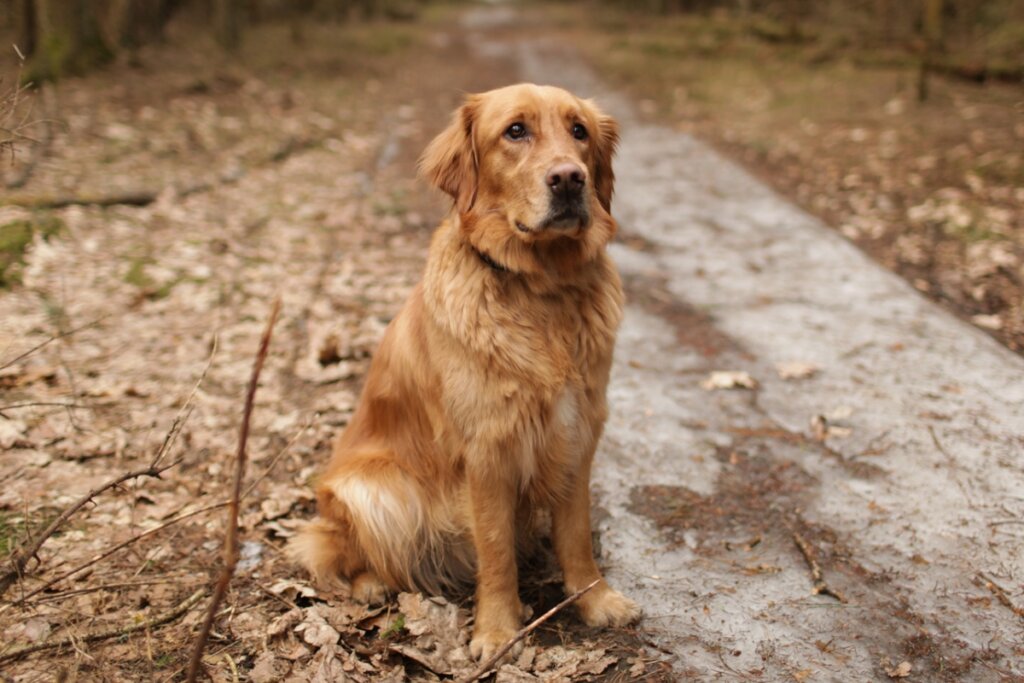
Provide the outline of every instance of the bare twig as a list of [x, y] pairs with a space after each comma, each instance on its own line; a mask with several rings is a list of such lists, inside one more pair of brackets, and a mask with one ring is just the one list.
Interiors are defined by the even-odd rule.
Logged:
[[15, 51], [19, 59], [19, 66], [14, 85], [10, 89], [0, 93], [0, 154], [9, 152], [13, 161], [17, 142], [32, 139], [23, 133], [31, 124], [28, 119], [29, 115], [27, 112], [19, 121], [17, 118], [24, 93], [28, 90], [28, 86], [21, 85], [21, 74], [25, 59], [23, 54], [14, 46]]
[[820, 594], [830, 596], [842, 603], [847, 603], [846, 598], [839, 592], [829, 587], [824, 580], [822, 571], [815, 558], [813, 551], [808, 543], [799, 532], [792, 530], [792, 536], [794, 541], [804, 558], [811, 571], [811, 575], [813, 583], [812, 593], [816, 595]]
[[82, 563], [52, 579], [22, 596], [15, 602], [0, 607], [0, 614], [11, 606], [17, 604], [22, 604], [29, 599], [68, 578], [92, 566], [108, 557], [138, 541], [153, 535], [169, 527], [201, 514], [225, 507], [230, 503], [225, 500], [181, 515], [153, 528], [135, 535]]
[[[137, 534], [116, 545], [54, 578], [21, 597], [15, 602], [0, 607], [1, 614], [14, 604], [22, 604], [29, 599], [68, 578], [90, 567], [121, 550], [143, 539], [156, 534], [165, 529], [186, 520], [204, 513], [226, 507], [231, 503], [227, 499], [180, 515], [167, 521], [160, 525], [146, 531]], [[241, 495], [244, 500], [254, 489], [262, 481], [270, 474], [273, 468], [308, 428], [308, 423], [293, 437], [271, 461], [260, 475], [245, 490]]]
[[247, 457], [246, 449], [252, 412], [260, 374], [266, 358], [273, 331], [280, 309], [280, 299], [275, 299], [272, 305], [271, 312], [262, 336], [252, 371], [245, 401], [237, 451], [231, 501], [228, 507], [228, 522], [226, 530], [224, 548], [224, 566], [218, 580], [204, 621], [194, 647], [187, 673], [186, 680], [190, 683], [195, 681], [198, 674], [207, 640], [220, 604], [226, 594], [238, 560], [238, 517]]
[[579, 599], [602, 580], [598, 578], [585, 587], [572, 594], [519, 631], [516, 635], [500, 648], [471, 674], [464, 678], [458, 683], [472, 683], [488, 673], [491, 668], [520, 641], [552, 617]]
[[192, 413], [192, 402], [206, 376], [211, 368], [219, 346], [219, 338], [215, 334], [209, 358], [203, 370], [188, 396], [176, 415], [169, 430], [151, 462], [152, 467], [158, 465], [178, 435]]
[[0, 662], [10, 661], [40, 651], [54, 649], [82, 642], [92, 642], [117, 637], [123, 637], [140, 631], [149, 630], [166, 624], [179, 618], [188, 612], [206, 594], [204, 588], [195, 592], [185, 600], [166, 613], [145, 621], [81, 636], [67, 636], [61, 639], [18, 648], [0, 655]]
[[1024, 618], [1024, 608], [1016, 606], [1009, 597], [1005, 590], [989, 577], [983, 573], [979, 572], [978, 577], [986, 588], [995, 596], [998, 601], [1019, 617]]
[[104, 319], [109, 316], [105, 315], [78, 327], [63, 331], [30, 348], [24, 352], [13, 358], [0, 364], [0, 370], [5, 369], [25, 358], [56, 340], [73, 335], [78, 332], [93, 326], [104, 320]]
[[127, 481], [142, 477], [152, 477], [159, 478], [163, 472], [179, 464], [179, 459], [166, 466], [161, 466], [161, 462], [168, 449], [191, 414], [191, 403], [200, 385], [208, 373], [217, 350], [216, 336], [208, 362], [182, 407], [176, 416], [164, 440], [147, 467], [122, 474], [90, 491], [66, 509], [40, 534], [30, 546], [13, 554], [10, 559], [12, 566], [4, 575], [0, 576], [0, 597], [22, 575], [26, 565], [31, 558], [35, 557], [46, 540], [51, 536], [74, 514], [98, 495]]
[[24, 187], [30, 179], [39, 162], [45, 155], [54, 137], [53, 130], [56, 124], [55, 115], [57, 97], [54, 88], [43, 88], [39, 92], [43, 100], [45, 118], [27, 124], [28, 118], [23, 119], [26, 124], [32, 126], [38, 125], [42, 127], [41, 139], [29, 147], [29, 157], [22, 162], [20, 170], [13, 176], [5, 180], [5, 185], [8, 190], [15, 190]]
[[116, 477], [93, 489], [76, 501], [63, 512], [47, 527], [42, 531], [32, 543], [25, 548], [12, 554], [10, 558], [11, 568], [0, 579], [0, 595], [4, 594], [7, 590], [22, 574], [28, 561], [37, 555], [43, 544], [74, 514], [98, 495], [127, 481], [142, 477], [150, 477], [159, 478], [163, 472], [177, 465], [179, 461], [175, 461], [168, 465], [162, 467], [158, 467], [152, 464], [145, 468], [125, 473]]
[[82, 404], [70, 402], [48, 401], [31, 401], [0, 406], [0, 413], [9, 410], [22, 409], [32, 407], [60, 407], [68, 409], [91, 409], [95, 407], [114, 405], [113, 403], [91, 404]]

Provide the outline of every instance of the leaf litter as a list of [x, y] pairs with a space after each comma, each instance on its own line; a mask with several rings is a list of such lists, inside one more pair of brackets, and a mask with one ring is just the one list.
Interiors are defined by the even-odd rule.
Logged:
[[[397, 53], [359, 57], [343, 79], [316, 60], [337, 59], [337, 29], [309, 27], [310, 44], [303, 52], [285, 50], [280, 63], [258, 72], [253, 53], [228, 66], [202, 45], [169, 44], [143, 48], [139, 73], [125, 65], [59, 85], [62, 126], [19, 196], [94, 195], [143, 188], [156, 190], [155, 200], [143, 206], [76, 205], [42, 211], [63, 223], [61, 234], [29, 245], [18, 285], [0, 293], [0, 447], [0, 541], [8, 552], [36, 537], [72, 500], [165, 450], [165, 462], [182, 461], [156, 480], [130, 481], [97, 496], [50, 537], [0, 604], [1, 658], [15, 647], [73, 638], [75, 643], [4, 661], [5, 675], [27, 681], [57, 670], [70, 679], [175, 680], [181, 676], [219, 560], [226, 500], [246, 382], [270, 299], [282, 296], [282, 316], [260, 380], [250, 438], [250, 474], [240, 512], [242, 560], [212, 634], [203, 665], [214, 680], [295, 681], [441, 680], [470, 672], [471, 601], [402, 594], [385, 606], [370, 608], [351, 602], [344, 587], [314, 588], [283, 555], [284, 542], [314, 510], [311, 480], [328, 455], [332, 438], [349, 420], [370, 356], [391, 317], [416, 283], [440, 203], [415, 182], [414, 158], [455, 106], [461, 88], [486, 89], [495, 77], [462, 60], [440, 66], [421, 36]], [[496, 680], [586, 680], [617, 675], [670, 681], [667, 664], [646, 654], [639, 635], [629, 630], [590, 630], [567, 612], [535, 632], [520, 658], [501, 667]], [[253, 28], [253, 45], [285, 42], [289, 28], [268, 24]], [[23, 219], [33, 212], [11, 206], [0, 208], [0, 223]], [[158, 625], [94, 641], [88, 634], [116, 633], [133, 624]], [[451, 77], [450, 95], [438, 98], [437, 73]], [[537, 605], [558, 602], [549, 592], [537, 592]], [[382, 164], [380, 149], [397, 146], [398, 152]], [[381, 31], [373, 25], [342, 30]], [[382, 89], [384, 75], [399, 82]]]

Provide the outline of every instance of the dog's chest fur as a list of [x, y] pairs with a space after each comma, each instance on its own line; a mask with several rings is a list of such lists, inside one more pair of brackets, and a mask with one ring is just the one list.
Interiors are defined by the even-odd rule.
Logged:
[[613, 267], [603, 254], [573, 277], [541, 293], [513, 273], [498, 272], [460, 254], [447, 252], [457, 245], [434, 244], [440, 251], [432, 255], [424, 283], [424, 299], [433, 324], [432, 348], [441, 349], [443, 420], [450, 424], [465, 458], [484, 457], [497, 459], [503, 468], [512, 469], [522, 488], [547, 498], [580, 463], [581, 455], [590, 451], [606, 416], [605, 395], [616, 330], [621, 317], [622, 300], [621, 285]]

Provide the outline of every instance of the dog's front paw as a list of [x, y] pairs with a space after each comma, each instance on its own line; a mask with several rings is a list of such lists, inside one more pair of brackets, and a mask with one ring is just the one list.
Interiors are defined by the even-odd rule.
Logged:
[[610, 626], [623, 626], [638, 620], [641, 615], [641, 610], [634, 602], [613, 589], [601, 583], [592, 593], [583, 596], [579, 601], [578, 606], [581, 617], [586, 624], [597, 627]]
[[[515, 637], [516, 631], [509, 629], [495, 629], [486, 631], [475, 630], [470, 645], [470, 651], [473, 657], [481, 661], [486, 661], [491, 657], [509, 641]], [[520, 639], [501, 660], [504, 661], [518, 655], [523, 650], [523, 643]]]

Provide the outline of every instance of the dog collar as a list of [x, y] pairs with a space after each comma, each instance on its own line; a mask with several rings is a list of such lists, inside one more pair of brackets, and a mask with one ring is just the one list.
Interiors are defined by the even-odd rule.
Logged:
[[474, 246], [470, 245], [473, 250], [482, 262], [494, 271], [499, 273], [510, 272], [508, 268], [497, 262], [487, 254]]

